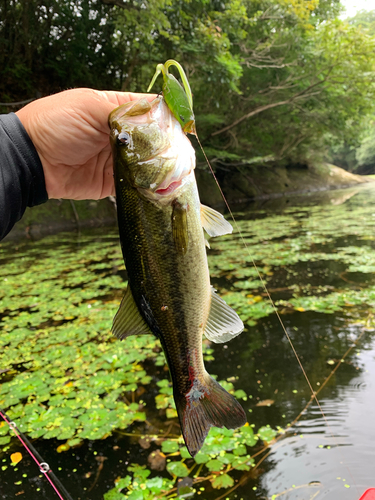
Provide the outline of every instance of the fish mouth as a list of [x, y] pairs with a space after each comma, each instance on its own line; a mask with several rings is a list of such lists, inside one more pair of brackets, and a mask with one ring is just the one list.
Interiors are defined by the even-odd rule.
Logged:
[[193, 168], [191, 168], [187, 171], [180, 171], [178, 176], [174, 175], [169, 178], [165, 179], [153, 192], [159, 199], [164, 197], [169, 198], [170, 195], [175, 193], [176, 191], [181, 189], [191, 178], [191, 176], [194, 176]]
[[137, 189], [142, 192], [145, 197], [154, 201], [168, 204], [172, 198], [177, 196], [177, 193], [181, 191], [194, 177], [194, 172], [192, 168], [188, 173], [183, 173], [180, 178], [172, 178], [164, 182], [158, 186], [151, 185], [149, 189], [139, 188]]
[[183, 181], [183, 179], [179, 179], [181, 180], [171, 182], [166, 188], [159, 188], [154, 192], [157, 194], [163, 196], [169, 195], [182, 185]]

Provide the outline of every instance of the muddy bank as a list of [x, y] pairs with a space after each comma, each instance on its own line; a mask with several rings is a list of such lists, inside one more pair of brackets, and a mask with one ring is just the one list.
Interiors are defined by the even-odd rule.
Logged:
[[[267, 200], [297, 194], [310, 193], [340, 189], [375, 181], [370, 177], [353, 174], [331, 164], [322, 163], [309, 166], [300, 167], [271, 167], [263, 166], [238, 169], [230, 172], [220, 169], [216, 174], [223, 192], [230, 204], [258, 200]], [[221, 204], [221, 196], [209, 170], [197, 170], [198, 185], [204, 189], [200, 189], [202, 202], [211, 205]]]
[[[256, 200], [269, 200], [296, 194], [311, 193], [361, 185], [375, 180], [371, 177], [355, 175], [333, 165], [327, 164], [319, 164], [308, 167], [245, 167], [234, 170], [219, 169], [216, 174], [221, 187], [230, 205], [249, 202]], [[6, 239], [17, 239], [25, 237], [32, 239], [37, 239], [45, 235], [65, 230], [75, 230], [90, 227], [103, 227], [116, 224], [116, 212], [114, 203], [108, 199], [97, 201], [49, 200], [46, 204], [26, 210], [23, 218], [16, 225]], [[202, 203], [212, 206], [221, 206], [223, 203], [220, 192], [210, 172], [206, 169], [197, 169], [196, 174]]]

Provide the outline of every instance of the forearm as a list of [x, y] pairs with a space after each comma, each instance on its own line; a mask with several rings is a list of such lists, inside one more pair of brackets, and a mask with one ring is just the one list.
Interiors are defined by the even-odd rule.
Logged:
[[0, 240], [6, 235], [23, 215], [27, 206], [31, 207], [45, 202], [48, 198], [46, 190], [43, 169], [36, 149], [17, 116], [12, 113], [7, 115], [0, 115]]

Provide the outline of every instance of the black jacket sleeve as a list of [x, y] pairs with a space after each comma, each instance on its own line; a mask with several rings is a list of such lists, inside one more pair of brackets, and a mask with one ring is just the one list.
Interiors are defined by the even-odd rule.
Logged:
[[0, 240], [9, 232], [16, 222], [20, 220], [24, 213], [27, 206], [31, 207], [46, 202], [48, 198], [42, 165], [37, 152], [31, 140], [19, 119], [13, 112], [7, 115], [0, 115]]

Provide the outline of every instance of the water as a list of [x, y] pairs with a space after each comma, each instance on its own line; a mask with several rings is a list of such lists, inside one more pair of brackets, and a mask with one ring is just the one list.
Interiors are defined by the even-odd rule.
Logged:
[[[285, 322], [315, 390], [319, 390], [325, 379], [331, 375], [333, 366], [327, 363], [334, 353], [343, 355], [357, 338], [361, 339], [318, 396], [326, 421], [314, 401], [294, 425], [286, 430], [285, 435], [269, 449], [270, 453], [261, 466], [258, 482], [254, 482], [250, 476], [243, 487], [237, 489], [237, 498], [269, 498], [302, 499], [318, 498], [354, 500], [359, 498], [366, 489], [374, 486], [373, 440], [375, 411], [373, 393], [375, 370], [375, 341], [372, 330], [362, 326], [351, 325], [329, 315], [310, 314], [299, 321], [292, 318]], [[288, 343], [274, 332], [281, 331], [276, 322], [267, 321], [258, 325], [262, 340], [268, 339], [249, 358], [243, 342], [227, 359], [227, 366], [233, 366], [235, 360], [241, 364], [240, 376], [241, 386], [258, 401], [274, 401], [271, 405], [252, 408], [251, 422], [268, 422], [273, 426], [286, 424], [297, 418], [309, 399], [309, 391]], [[332, 341], [333, 335], [340, 335], [342, 339], [341, 346], [328, 345], [326, 350], [319, 341], [322, 337]], [[297, 338], [290, 327], [292, 323], [298, 330], [303, 338]], [[254, 486], [257, 490], [251, 491]]]
[[[375, 487], [375, 467], [373, 459], [375, 408], [373, 393], [375, 370], [375, 339], [372, 315], [375, 301], [373, 296], [374, 274], [372, 252], [375, 247], [375, 189], [371, 187], [304, 198], [282, 199], [260, 207], [238, 207], [239, 219], [252, 255], [262, 271], [292, 341], [325, 413], [328, 426], [315, 402], [302, 412], [312, 397], [309, 388], [276, 316], [268, 310], [264, 290], [251, 282], [256, 280], [246, 254], [235, 238], [213, 241], [210, 262], [212, 280], [229, 303], [242, 297], [235, 307], [242, 317], [248, 317], [246, 332], [230, 343], [213, 347], [213, 358], [206, 362], [208, 371], [217, 375], [219, 380], [229, 379], [249, 397], [242, 403], [255, 429], [266, 424], [284, 430], [276, 442], [254, 458], [259, 465], [249, 471], [235, 471], [233, 489], [214, 489], [206, 480], [204, 492], [194, 497], [208, 500], [229, 499], [303, 499], [358, 500], [367, 487]], [[59, 248], [49, 240], [18, 248], [2, 245], [2, 266], [10, 265], [0, 278], [9, 281], [15, 272], [12, 300], [4, 296], [2, 314], [4, 332], [29, 328], [29, 339], [35, 363], [40, 355], [37, 342], [33, 351], [34, 337], [48, 331], [47, 343], [57, 333], [73, 331], [67, 341], [57, 337], [55, 349], [72, 349], [65, 352], [74, 359], [78, 333], [85, 329], [105, 332], [109, 327], [105, 306], [114, 311], [126, 276], [122, 268], [119, 252], [107, 251], [108, 244], [115, 244], [112, 231], [104, 238], [95, 232], [59, 241]], [[113, 487], [115, 478], [126, 476], [129, 463], [146, 464], [150, 452], [161, 447], [156, 443], [145, 449], [140, 444], [139, 437], [160, 430], [174, 435], [180, 432], [175, 419], [166, 419], [164, 410], [156, 410], [154, 397], [159, 393], [156, 382], [166, 376], [163, 363], [155, 364], [158, 354], [149, 361], [139, 361], [153, 380], [140, 392], [126, 392], [126, 397], [144, 401], [147, 409], [147, 423], [135, 422], [125, 429], [102, 439], [85, 440], [79, 447], [60, 453], [56, 449], [67, 440], [37, 439], [32, 443], [57, 475], [74, 499], [98, 500]], [[0, 456], [3, 468], [0, 472], [0, 495], [2, 499], [27, 498], [57, 498], [26, 452], [13, 439], [9, 447]], [[29, 284], [27, 268], [41, 258], [39, 273], [50, 265], [63, 282], [61, 300], [47, 277], [41, 277], [39, 286]], [[15, 359], [10, 372], [4, 370], [2, 383], [13, 379], [15, 371], [27, 373], [33, 365], [29, 358]], [[9, 454], [21, 450], [24, 459], [16, 466], [10, 466]], [[51, 298], [51, 311], [46, 304], [36, 306], [34, 297], [44, 297], [43, 292]], [[92, 333], [92, 337], [82, 339], [82, 349], [93, 342], [103, 342]], [[97, 253], [84, 256], [83, 251], [95, 241]], [[84, 260], [85, 276], [74, 270], [77, 262]], [[15, 302], [23, 304], [21, 312], [8, 312]], [[42, 316], [34, 321], [29, 313], [37, 309]], [[85, 381], [84, 389], [93, 401], [94, 395]], [[91, 366], [87, 364], [79, 377], [84, 378]], [[251, 452], [254, 456], [262, 447], [259, 442]], [[3, 348], [4, 357], [12, 344], [6, 343]], [[333, 374], [334, 368], [346, 353], [345, 359]], [[78, 361], [69, 377], [80, 370]], [[46, 349], [42, 362], [49, 362]], [[165, 470], [157, 474], [171, 478]], [[78, 303], [74, 308], [71, 303], [75, 297]], [[69, 289], [69, 304], [64, 294]], [[92, 324], [86, 317], [91, 313]]]
[[329, 426], [323, 422], [322, 417], [316, 406], [312, 407], [303, 420], [294, 426], [293, 430], [296, 435], [286, 437], [272, 452], [269, 458], [274, 467], [261, 478], [261, 485], [270, 495], [290, 489], [294, 486], [306, 485], [315, 481], [320, 483], [311, 493], [308, 486], [288, 493], [284, 498], [297, 499], [312, 498], [314, 492], [319, 498], [351, 500], [359, 498], [367, 488], [374, 487], [375, 474], [373, 457], [374, 451], [374, 432], [375, 410], [373, 402], [374, 379], [375, 375], [374, 343], [372, 340], [369, 351], [362, 350], [358, 354], [361, 373], [357, 377], [337, 383], [335, 397], [326, 398], [323, 391], [320, 402]]

